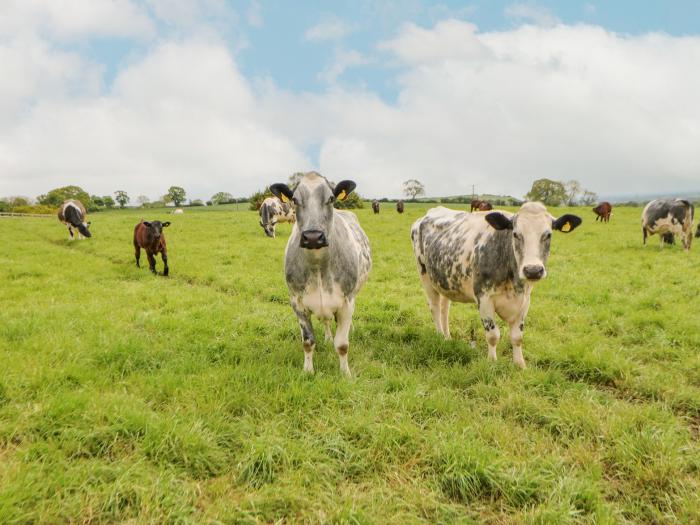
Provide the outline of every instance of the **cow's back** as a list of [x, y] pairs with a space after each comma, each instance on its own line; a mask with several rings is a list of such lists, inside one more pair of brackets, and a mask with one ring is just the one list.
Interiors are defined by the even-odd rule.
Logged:
[[355, 214], [344, 210], [334, 210], [334, 230], [333, 235], [336, 240], [345, 239], [341, 242], [334, 242], [331, 247], [331, 265], [344, 293], [351, 296], [357, 294], [366, 281], [371, 269], [371, 251], [368, 237], [362, 228]]

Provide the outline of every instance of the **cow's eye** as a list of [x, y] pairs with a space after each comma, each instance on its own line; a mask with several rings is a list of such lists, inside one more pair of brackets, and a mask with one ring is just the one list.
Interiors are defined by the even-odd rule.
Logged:
[[513, 231], [513, 236], [515, 240], [521, 241], [522, 239], [522, 235], [519, 233], [515, 231]]
[[299, 202], [297, 198], [293, 196], [292, 201], [297, 207], [299, 204]]
[[545, 232], [547, 233], [543, 234], [542, 239], [546, 241], [551, 239], [552, 233], [550, 232]]
[[335, 196], [331, 195], [328, 201], [329, 205], [330, 204], [334, 203], [336, 199], [335, 200]]

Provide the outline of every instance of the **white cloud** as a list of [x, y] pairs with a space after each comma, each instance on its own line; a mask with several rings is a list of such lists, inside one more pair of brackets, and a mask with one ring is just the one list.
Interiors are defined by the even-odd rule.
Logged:
[[264, 18], [262, 12], [262, 6], [258, 0], [252, 0], [250, 3], [246, 14], [247, 18], [248, 24], [254, 27], [262, 27], [264, 23]]
[[61, 39], [75, 39], [91, 36], [114, 37], [130, 37], [149, 38], [155, 36], [155, 29], [149, 16], [143, 9], [130, 0], [65, 0], [61, 1], [29, 0], [4, 0], [0, 5], [0, 34], [13, 35], [29, 32], [42, 32]]
[[505, 9], [505, 15], [517, 22], [529, 22], [538, 25], [548, 27], [554, 26], [560, 23], [560, 20], [547, 9], [536, 4], [528, 3], [517, 3], [509, 6]]
[[364, 56], [356, 50], [343, 50], [337, 49], [334, 54], [334, 60], [332, 64], [319, 74], [320, 79], [329, 84], [335, 84], [340, 76], [350, 67], [360, 66], [369, 63], [369, 59]]
[[[428, 30], [411, 24], [379, 46], [390, 62], [398, 90], [397, 102], [388, 102], [367, 89], [348, 89], [341, 84], [343, 68], [364, 63], [364, 55], [338, 52], [336, 69], [327, 71], [330, 85], [326, 93], [298, 93], [279, 89], [271, 79], [251, 81], [238, 70], [234, 53], [219, 40], [201, 37], [162, 41], [143, 56], [121, 67], [111, 88], [102, 87], [100, 66], [55, 48], [36, 35], [20, 35], [0, 43], [0, 195], [36, 195], [56, 186], [75, 183], [103, 195], [121, 187], [133, 194], [161, 195], [170, 184], [183, 185], [193, 197], [206, 198], [218, 190], [244, 195], [299, 170], [316, 168], [333, 180], [356, 179], [359, 193], [371, 197], [400, 195], [402, 181], [412, 177], [424, 181], [429, 195], [468, 193], [474, 183], [479, 191], [524, 195], [534, 178], [576, 179], [600, 194], [698, 189], [700, 169], [700, 71], [700, 38], [662, 35], [620, 36], [594, 26], [523, 26], [509, 31], [481, 33], [471, 24], [450, 19]], [[318, 166], [304, 152], [319, 150]]]
[[305, 32], [304, 37], [306, 40], [320, 42], [318, 41], [340, 40], [352, 32], [352, 28], [344, 21], [336, 17], [331, 17], [310, 28]]

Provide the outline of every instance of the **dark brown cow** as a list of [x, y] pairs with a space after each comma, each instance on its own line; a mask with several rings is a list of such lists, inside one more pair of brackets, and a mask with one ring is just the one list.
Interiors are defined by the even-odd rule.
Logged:
[[493, 209], [493, 207], [490, 202], [486, 201], [480, 201], [480, 203], [478, 207], [478, 211], [489, 211]]
[[402, 214], [404, 211], [404, 202], [403, 200], [399, 200], [396, 205], [396, 209], [399, 214]]
[[170, 225], [170, 222], [165, 222], [155, 221], [149, 222], [141, 220], [136, 226], [134, 230], [134, 237], [133, 241], [135, 252], [136, 265], [140, 268], [140, 251], [142, 247], [145, 250], [147, 255], [150, 270], [156, 275], [156, 264], [155, 255], [160, 253], [164, 264], [163, 276], [168, 276], [169, 272], [167, 254], [166, 240], [162, 230]]
[[470, 204], [470, 212], [472, 212], [476, 210], [479, 210], [479, 207], [482, 203], [482, 201], [478, 199], [473, 199]]
[[593, 212], [597, 214], [596, 221], [600, 220], [602, 222], [609, 222], [612, 211], [612, 207], [610, 203], [606, 201], [599, 204], [593, 208]]
[[374, 214], [378, 214], [380, 210], [380, 204], [378, 200], [373, 200], [372, 203], [372, 209], [374, 213]]

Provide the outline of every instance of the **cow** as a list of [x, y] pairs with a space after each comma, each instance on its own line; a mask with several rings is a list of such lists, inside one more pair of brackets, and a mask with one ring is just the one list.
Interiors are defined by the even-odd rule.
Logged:
[[600, 203], [595, 207], [591, 210], [596, 214], [596, 221], [600, 220], [602, 222], [609, 222], [612, 211], [612, 206], [609, 202], [605, 201]]
[[303, 370], [308, 373], [313, 373], [313, 354], [315, 347], [315, 339], [311, 319], [312, 315], [321, 320], [326, 326], [326, 341], [332, 337], [330, 322], [335, 317], [336, 325], [334, 346], [339, 358], [340, 372], [347, 376], [352, 375], [348, 363], [349, 335], [355, 304], [355, 298], [365, 282], [371, 269], [371, 255], [369, 241], [356, 216], [351, 212], [334, 209], [334, 201], [344, 201], [357, 185], [353, 181], [343, 180], [333, 187], [326, 178], [315, 172], [304, 173], [296, 188], [292, 190], [285, 184], [273, 184], [269, 189], [284, 202], [292, 202], [296, 210], [297, 222], [293, 227], [285, 251], [285, 272], [291, 305], [300, 326], [303, 348], [305, 356]]
[[553, 229], [567, 233], [578, 227], [582, 221], [578, 216], [567, 214], [555, 219], [541, 202], [527, 202], [514, 214], [504, 211], [480, 212], [471, 213], [440, 207], [432, 208], [412, 225], [411, 235], [417, 267], [437, 331], [447, 339], [451, 338], [449, 326], [449, 309], [452, 301], [476, 303], [486, 335], [489, 360], [495, 360], [500, 334], [495, 318], [496, 313], [508, 324], [513, 351], [513, 361], [519, 368], [525, 368], [522, 347], [524, 323], [528, 311], [533, 285], [547, 276], [546, 265]]
[[700, 238], [700, 223], [699, 221], [695, 235], [696, 238]]
[[694, 207], [689, 201], [681, 199], [656, 199], [646, 205], [642, 213], [641, 223], [643, 232], [643, 244], [647, 245], [647, 236], [659, 233], [661, 237], [660, 243], [662, 247], [672, 236], [677, 235], [681, 237], [684, 249], [689, 252], [693, 236], [692, 232], [694, 215]]
[[470, 203], [470, 212], [472, 212], [476, 210], [478, 211], [480, 204], [481, 206], [482, 201], [478, 199], [472, 199]]
[[396, 209], [399, 214], [403, 214], [404, 212], [404, 202], [403, 200], [399, 200], [396, 204]]
[[292, 206], [288, 203], [283, 202], [274, 197], [268, 197], [263, 202], [259, 210], [260, 220], [260, 225], [264, 230], [265, 234], [269, 237], [274, 238], [276, 234], [276, 224], [280, 222], [287, 222], [294, 223], [295, 219], [295, 212]]
[[163, 276], [168, 276], [169, 272], [166, 241], [163, 229], [167, 227], [172, 223], [168, 222], [153, 221], [149, 222], [142, 219], [134, 228], [133, 242], [135, 253], [136, 266], [140, 268], [140, 254], [142, 247], [146, 252], [150, 269], [152, 273], [156, 274], [156, 263], [155, 256], [160, 252], [164, 266]]
[[372, 209], [374, 214], [378, 214], [380, 210], [380, 204], [378, 200], [373, 200], [372, 203]]
[[480, 202], [477, 209], [479, 211], [490, 211], [494, 208], [493, 207], [490, 202], [486, 201], [480, 201]]
[[69, 239], [73, 241], [74, 237], [73, 227], [77, 230], [77, 237], [79, 241], [84, 237], [91, 238], [91, 233], [89, 230], [90, 222], [85, 221], [87, 213], [85, 207], [80, 201], [73, 199], [68, 199], [62, 203], [58, 211], [58, 220], [68, 227]]
[[183, 214], [184, 212], [184, 210], [180, 208], [173, 210], [172, 214]]

